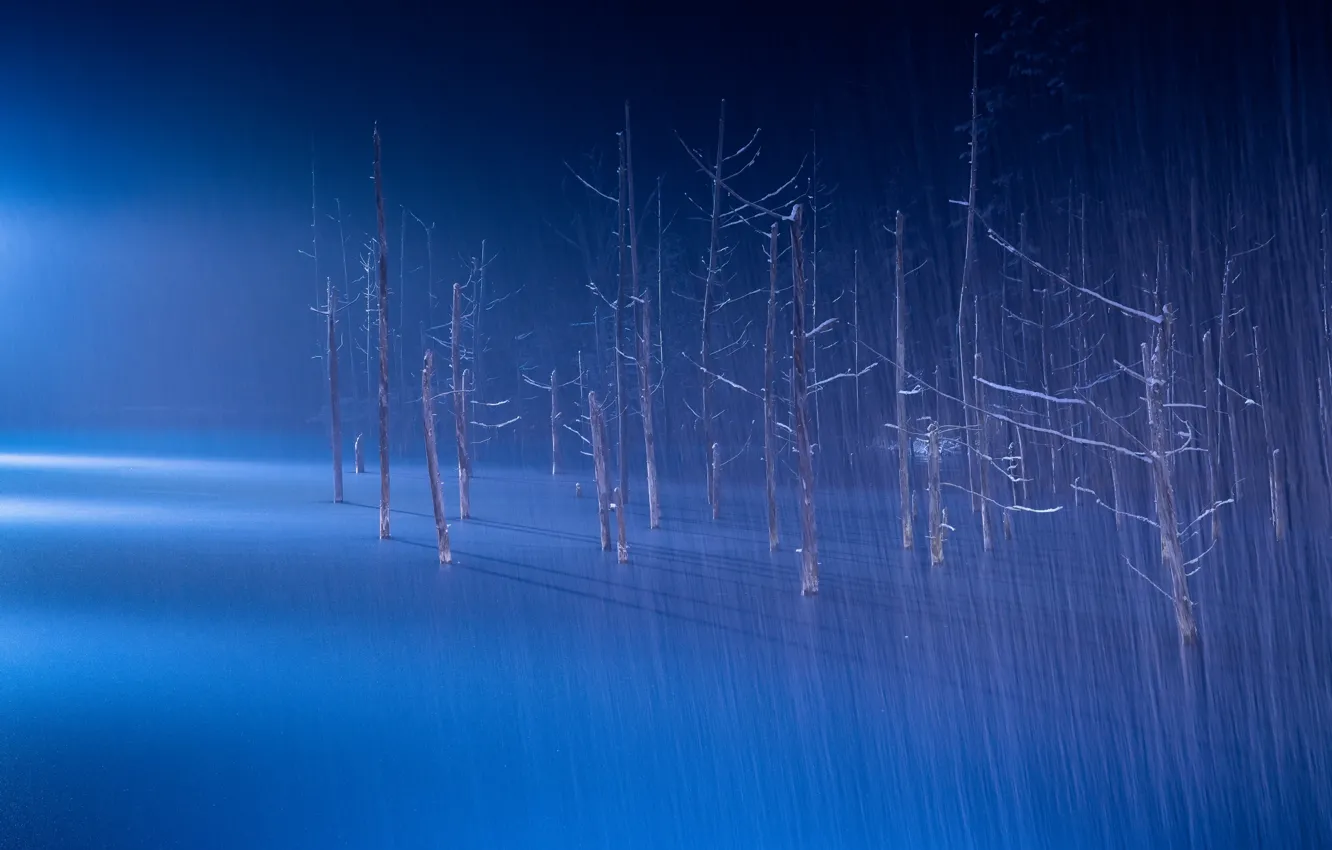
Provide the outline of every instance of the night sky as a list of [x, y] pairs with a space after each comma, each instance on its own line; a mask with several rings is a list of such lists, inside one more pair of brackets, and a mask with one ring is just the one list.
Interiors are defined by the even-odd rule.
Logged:
[[[310, 170], [314, 166], [326, 252], [334, 248], [326, 217], [340, 198], [352, 232], [372, 228], [371, 131], [376, 120], [383, 134], [391, 242], [402, 206], [438, 225], [440, 257], [448, 270], [488, 239], [497, 286], [524, 286], [525, 300], [510, 316], [515, 331], [583, 296], [580, 261], [555, 234], [586, 204], [564, 167], [595, 151], [612, 158], [625, 97], [633, 101], [640, 194], [662, 173], [677, 211], [700, 186], [673, 133], [701, 147], [711, 143], [719, 98], [726, 97], [735, 137], [764, 127], [764, 166], [774, 175], [792, 170], [817, 136], [824, 183], [836, 189], [828, 244], [850, 244], [896, 206], [934, 227], [927, 249], [945, 280], [958, 247], [947, 199], [965, 193], [964, 139], [972, 32], [989, 48], [1005, 28], [990, 3], [884, 3], [869, 12], [826, 6], [773, 7], [534, 4], [434, 5], [131, 4], [116, 14], [56, 2], [8, 9], [0, 42], [0, 328], [7, 356], [0, 368], [0, 426], [39, 427], [149, 421], [167, 407], [180, 422], [288, 428], [316, 415], [322, 398], [309, 259]], [[1327, 80], [1332, 17], [1326, 4], [1266, 3], [1261, 18], [1246, 4], [1032, 2], [1024, 5], [1071, 34], [1061, 53], [1062, 95], [1026, 100], [990, 139], [981, 173], [987, 189], [1005, 175], [1050, 170], [1102, 197], [1135, 180], [1149, 199], [1187, 169], [1218, 185], [1243, 183], [1246, 163], [1276, 151], [1274, 169], [1305, 169], [1327, 159], [1327, 125], [1308, 126], [1299, 113]], [[982, 87], [1005, 82], [1005, 58], [985, 54]], [[1071, 130], [1042, 148], [1033, 140], [1068, 123]]]

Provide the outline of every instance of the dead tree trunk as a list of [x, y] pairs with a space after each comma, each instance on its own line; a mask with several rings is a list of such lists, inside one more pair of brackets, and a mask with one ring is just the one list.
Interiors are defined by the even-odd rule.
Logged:
[[457, 420], [459, 456], [458, 474], [460, 495], [460, 519], [470, 519], [470, 486], [472, 471], [471, 465], [470, 448], [467, 443], [466, 420], [467, 404], [472, 377], [469, 369], [464, 369], [459, 387], [455, 392], [460, 409]]
[[713, 520], [719, 519], [720, 511], [720, 448], [718, 443], [714, 442], [710, 450], [710, 488], [709, 499], [711, 506], [711, 515]]
[[990, 459], [988, 441], [988, 417], [984, 409], [983, 360], [981, 353], [977, 350], [974, 356], [975, 402], [977, 409], [975, 419], [978, 431], [975, 438], [978, 466], [978, 476], [977, 481], [982, 531], [983, 544], [985, 551], [992, 551], [994, 542], [990, 508], [988, 502], [989, 495], [988, 476]]
[[646, 460], [647, 492], [649, 507], [649, 529], [660, 528], [660, 506], [656, 466], [655, 435], [653, 417], [652, 362], [652, 298], [640, 287], [638, 249], [638, 238], [632, 162], [632, 140], [630, 130], [629, 103], [625, 103], [625, 154], [629, 233], [630, 237], [630, 260], [633, 291], [641, 321], [638, 333], [637, 353], [640, 389], [640, 404]]
[[558, 474], [559, 445], [558, 432], [559, 413], [557, 397], [557, 370], [552, 370], [550, 381], [550, 391], [551, 397], [550, 414], [552, 461], [551, 468], [553, 477]]
[[1263, 367], [1262, 352], [1258, 327], [1254, 325], [1253, 330], [1254, 347], [1257, 377], [1258, 401], [1261, 413], [1269, 474], [1270, 519], [1274, 530], [1275, 539], [1279, 542], [1284, 539], [1286, 528], [1286, 514], [1284, 500], [1284, 483], [1282, 478], [1280, 450], [1274, 445], [1274, 439], [1271, 426], [1270, 407]]
[[1164, 305], [1160, 327], [1156, 333], [1154, 352], [1150, 352], [1146, 343], [1142, 344], [1144, 375], [1147, 380], [1147, 408], [1151, 450], [1151, 463], [1163, 564], [1171, 576], [1172, 594], [1180, 636], [1184, 643], [1191, 644], [1197, 640], [1197, 628], [1188, 588], [1185, 559], [1180, 538], [1174, 487], [1170, 473], [1169, 428], [1165, 405], [1165, 391], [1168, 380], [1166, 373], [1166, 361], [1173, 318], [1171, 305]]
[[362, 442], [362, 435], [357, 433], [354, 443], [354, 470], [356, 474], [363, 474], [365, 470], [364, 456]]
[[770, 551], [776, 551], [780, 545], [776, 490], [776, 453], [774, 380], [775, 376], [775, 343], [777, 308], [777, 263], [779, 240], [779, 225], [773, 222], [770, 237], [770, 282], [765, 339], [764, 391], [764, 453]]
[[377, 217], [379, 258], [378, 266], [379, 374], [378, 402], [380, 475], [379, 534], [380, 539], [390, 539], [389, 401], [389, 321], [387, 285], [388, 281], [388, 248], [383, 198], [380, 136], [376, 126], [374, 134], [374, 147], [375, 151], [374, 176]]
[[895, 354], [896, 360], [895, 405], [899, 462], [899, 490], [903, 548], [910, 551], [914, 546], [913, 516], [911, 512], [910, 452], [906, 413], [905, 324], [904, 215], [899, 210], [896, 215], [896, 237], [895, 276], [896, 290], [895, 319], [896, 331]]
[[344, 499], [343, 484], [341, 416], [339, 390], [338, 349], [336, 331], [336, 317], [338, 306], [338, 294], [329, 277], [327, 288], [327, 352], [330, 400], [331, 440], [334, 486], [334, 503], [342, 503]]
[[625, 507], [621, 500], [622, 496], [621, 491], [617, 486], [613, 493], [614, 505], [617, 527], [617, 562], [621, 564], [627, 564], [629, 560], [626, 528]]
[[[968, 481], [969, 486], [974, 492], [976, 465], [978, 460], [973, 449], [973, 438], [971, 432], [972, 417], [968, 389], [969, 382], [965, 378], [966, 349], [964, 311], [968, 285], [974, 258], [975, 211], [977, 183], [978, 103], [978, 36], [973, 43], [973, 76], [971, 92], [971, 112], [969, 158], [969, 186], [966, 219], [966, 232], [962, 276], [957, 321], [959, 382], [962, 396], [964, 435], [967, 449]], [[983, 507], [983, 501], [973, 493], [972, 500], [973, 511]]]
[[945, 530], [947, 523], [946, 511], [942, 508], [942, 499], [940, 473], [940, 443], [937, 423], [931, 422], [928, 431], [928, 462], [927, 485], [929, 504], [929, 529], [931, 564], [935, 567], [944, 563], [944, 552]]
[[620, 136], [618, 177], [619, 181], [618, 210], [618, 233], [620, 266], [614, 310], [613, 346], [616, 414], [616, 446], [618, 487], [621, 495], [616, 500], [628, 498], [628, 474], [626, 458], [626, 440], [627, 406], [625, 400], [622, 345], [624, 334], [624, 322], [623, 317], [629, 274], [628, 269], [629, 259], [626, 247], [626, 150], [625, 139]]
[[[1204, 401], [1207, 430], [1206, 484], [1209, 504], [1215, 505], [1220, 501], [1219, 488], [1221, 473], [1220, 461], [1221, 433], [1221, 411], [1214, 350], [1210, 330], [1202, 335], [1204, 375]], [[1211, 537], [1212, 543], [1221, 538], [1221, 511], [1212, 511], [1210, 519]]]
[[470, 519], [470, 492], [471, 466], [467, 436], [466, 382], [469, 375], [462, 367], [462, 327], [463, 321], [461, 284], [455, 283], [453, 289], [451, 328], [451, 366], [453, 385], [453, 401], [457, 450], [460, 509], [460, 519]]
[[452, 559], [439, 471], [435, 425], [433, 386], [434, 364], [433, 351], [428, 348], [425, 353], [422, 376], [423, 415], [427, 468], [431, 493], [433, 511], [436, 527], [439, 564], [444, 565], [450, 564]]
[[604, 417], [594, 391], [589, 391], [588, 401], [591, 437], [601, 545], [602, 551], [608, 551], [611, 547], [609, 512], [610, 508], [610, 490]]
[[708, 476], [707, 489], [710, 500], [714, 489], [711, 479], [712, 470], [710, 452], [713, 444], [711, 423], [709, 355], [710, 345], [710, 317], [713, 309], [712, 296], [718, 269], [720, 247], [721, 185], [721, 170], [724, 156], [725, 102], [723, 99], [720, 109], [716, 157], [714, 166], [710, 242], [703, 300], [700, 359], [702, 386], [700, 416], [702, 420], [703, 443], [709, 454], [705, 464]]
[[792, 401], [794, 417], [794, 428], [798, 458], [798, 474], [801, 492], [800, 513], [802, 536], [802, 562], [801, 579], [803, 595], [817, 595], [819, 588], [819, 573], [816, 523], [814, 470], [808, 418], [808, 397], [805, 349], [806, 338], [805, 323], [805, 284], [803, 268], [802, 234], [803, 222], [802, 208], [797, 204], [794, 209], [791, 224], [793, 284], [792, 363]]

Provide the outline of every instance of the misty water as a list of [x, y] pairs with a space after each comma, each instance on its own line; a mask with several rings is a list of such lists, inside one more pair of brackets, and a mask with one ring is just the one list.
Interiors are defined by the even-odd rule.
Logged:
[[1332, 839], [1332, 692], [1326, 535], [1297, 529], [1278, 546], [1265, 525], [1231, 523], [1213, 562], [1194, 577], [1201, 645], [1182, 650], [1167, 600], [1124, 564], [1160, 565], [1157, 539], [1085, 504], [1052, 517], [1016, 516], [1014, 540], [984, 554], [965, 499], [945, 498], [957, 526], [942, 566], [931, 567], [921, 531], [915, 552], [901, 552], [895, 503], [877, 491], [820, 491], [822, 593], [800, 596], [793, 505], [783, 502], [783, 551], [768, 553], [762, 488], [727, 488], [722, 519], [711, 521], [694, 480], [664, 484], [665, 529], [648, 533], [643, 500], [629, 504], [630, 565], [599, 549], [590, 472], [548, 475], [533, 466], [478, 466], [471, 521], [460, 521], [447, 485], [455, 565], [437, 570], [425, 469], [404, 459], [394, 470], [393, 541], [375, 539], [378, 475], [347, 475], [347, 504], [331, 504], [326, 463], [312, 443], [164, 446], [160, 439], [115, 445], [10, 438], [0, 456], [0, 844], [3, 848], [445, 847], [948, 848], [971, 847], [1317, 847]]

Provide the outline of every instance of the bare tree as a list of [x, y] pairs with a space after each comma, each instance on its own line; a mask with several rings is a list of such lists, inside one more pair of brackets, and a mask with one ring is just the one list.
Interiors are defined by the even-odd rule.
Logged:
[[902, 544], [904, 549], [912, 549], [914, 545], [910, 476], [910, 455], [906, 413], [905, 332], [905, 313], [904, 216], [900, 210], [896, 212], [895, 229], [896, 246], [895, 259], [896, 303], [895, 309], [896, 341], [895, 347], [896, 365], [895, 407], [899, 465], [899, 491], [902, 528]]
[[774, 385], [776, 365], [777, 277], [777, 263], [779, 243], [779, 224], [773, 221], [770, 231], [769, 260], [769, 287], [765, 336], [763, 404], [764, 408], [764, 457], [770, 551], [776, 551], [780, 545], [776, 491], [776, 400], [774, 394]]
[[334, 482], [334, 502], [340, 504], [343, 500], [343, 488], [341, 410], [339, 390], [337, 327], [336, 322], [338, 294], [332, 283], [331, 278], [327, 280], [327, 299], [325, 311], [327, 318], [327, 345], [326, 354], [328, 370], [330, 402], [331, 445]]
[[790, 223], [793, 277], [792, 370], [792, 398], [800, 493], [800, 516], [802, 535], [802, 558], [801, 581], [803, 595], [817, 595], [819, 588], [819, 573], [815, 503], [814, 468], [809, 430], [807, 373], [805, 359], [805, 285], [801, 242], [803, 225], [802, 207], [795, 205]]
[[944, 563], [944, 544], [947, 531], [952, 530], [947, 521], [947, 512], [942, 505], [941, 477], [940, 472], [940, 437], [937, 423], [931, 422], [928, 429], [928, 467], [927, 486], [929, 501], [929, 528], [931, 564], [937, 566]]
[[[640, 390], [640, 412], [642, 420], [646, 461], [647, 488], [649, 507], [649, 529], [660, 528], [660, 506], [656, 464], [655, 432], [653, 419], [652, 358], [652, 298], [641, 288], [639, 278], [638, 237], [634, 186], [629, 104], [626, 100], [624, 141], [625, 159], [625, 177], [633, 296], [641, 320], [637, 336], [637, 355]], [[658, 197], [658, 225], [660, 234], [660, 197]], [[660, 279], [660, 244], [658, 250], [658, 274]], [[622, 486], [626, 476], [621, 472]]]
[[428, 476], [431, 492], [433, 512], [436, 526], [439, 564], [444, 565], [452, 563], [451, 548], [440, 479], [435, 426], [433, 383], [434, 367], [433, 349], [427, 348], [424, 355], [422, 378], [422, 397], [424, 429]]
[[594, 391], [589, 391], [588, 402], [595, 482], [597, 497], [601, 547], [603, 551], [609, 551], [611, 545], [609, 515], [611, 501], [604, 416]]
[[383, 195], [381, 141], [376, 124], [374, 132], [374, 147], [375, 153], [374, 174], [376, 209], [377, 213], [379, 258], [378, 271], [379, 345], [379, 392], [378, 401], [379, 423], [379, 454], [381, 482], [379, 512], [379, 539], [390, 539], [389, 417], [389, 332], [387, 284], [388, 280], [387, 243]]
[[710, 401], [710, 387], [712, 379], [708, 371], [710, 367], [710, 323], [713, 310], [713, 296], [718, 277], [721, 252], [720, 240], [722, 175], [721, 171], [724, 159], [725, 100], [721, 100], [719, 112], [717, 144], [712, 177], [712, 197], [708, 262], [705, 273], [699, 367], [702, 371], [700, 416], [703, 433], [703, 444], [708, 450], [707, 473], [707, 490], [714, 517], [718, 514], [717, 509], [711, 502], [715, 489], [712, 479], [712, 411]]
[[470, 494], [471, 464], [467, 434], [467, 372], [462, 365], [463, 346], [462, 342], [463, 318], [462, 289], [460, 284], [454, 283], [453, 290], [450, 347], [452, 386], [457, 454], [460, 509], [460, 519], [470, 519]]

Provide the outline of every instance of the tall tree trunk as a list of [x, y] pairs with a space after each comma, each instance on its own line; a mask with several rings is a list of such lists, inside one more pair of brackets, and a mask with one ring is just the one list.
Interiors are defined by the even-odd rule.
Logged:
[[703, 443], [706, 452], [707, 490], [710, 499], [713, 492], [711, 477], [712, 415], [710, 401], [709, 353], [710, 349], [710, 319], [713, 308], [712, 304], [713, 290], [717, 275], [720, 249], [721, 171], [724, 155], [725, 101], [722, 100], [720, 108], [716, 157], [714, 163], [710, 242], [703, 300], [700, 362], [702, 377], [701, 407], [700, 412], [703, 431]]
[[1263, 366], [1263, 355], [1258, 327], [1253, 326], [1254, 352], [1257, 374], [1258, 401], [1261, 412], [1265, 445], [1269, 471], [1269, 485], [1270, 517], [1276, 541], [1280, 542], [1284, 539], [1286, 528], [1285, 494], [1280, 451], [1274, 444], [1270, 413], [1270, 401], [1268, 396]]
[[764, 406], [764, 453], [770, 551], [776, 551], [780, 545], [776, 489], [776, 441], [775, 428], [776, 418], [774, 390], [776, 353], [775, 348], [777, 309], [777, 262], [779, 242], [779, 225], [774, 222], [771, 227], [770, 240], [770, 281], [765, 338], [765, 356], [763, 400]]
[[374, 134], [375, 159], [374, 170], [379, 252], [378, 269], [379, 379], [378, 399], [380, 486], [379, 521], [379, 539], [391, 538], [390, 521], [389, 415], [389, 323], [387, 283], [388, 279], [387, 242], [383, 195], [381, 139], [376, 126]]
[[619, 183], [617, 236], [618, 234], [620, 268], [617, 283], [617, 291], [614, 312], [613, 346], [616, 414], [616, 450], [619, 499], [628, 499], [628, 479], [626, 435], [627, 411], [623, 374], [624, 310], [626, 298], [626, 288], [629, 283], [629, 259], [626, 243], [626, 225], [629, 214], [626, 208], [626, 138], [621, 134], [619, 142], [619, 160], [618, 177]]
[[655, 435], [653, 417], [652, 366], [652, 298], [641, 288], [639, 276], [638, 239], [632, 156], [629, 104], [625, 102], [625, 153], [631, 271], [634, 295], [637, 300], [640, 321], [637, 350], [640, 391], [640, 405], [644, 439], [650, 529], [660, 528], [660, 505], [657, 477]]
[[[1215, 353], [1210, 329], [1202, 335], [1204, 378], [1204, 401], [1207, 426], [1207, 438], [1206, 479], [1209, 505], [1214, 506], [1220, 501], [1219, 489], [1221, 474], [1221, 422], [1220, 389], [1217, 383]], [[1222, 531], [1220, 511], [1213, 510], [1210, 517], [1211, 539], [1213, 543], [1220, 539]]]
[[610, 486], [604, 417], [595, 392], [591, 390], [588, 395], [589, 420], [594, 466], [595, 486], [598, 505], [598, 515], [601, 547], [603, 551], [609, 551], [611, 543], [609, 515], [610, 505]]
[[1185, 561], [1180, 537], [1174, 487], [1170, 472], [1169, 456], [1170, 438], [1165, 404], [1166, 360], [1173, 317], [1171, 305], [1164, 305], [1162, 323], [1155, 335], [1155, 351], [1150, 353], [1146, 343], [1142, 344], [1144, 374], [1147, 379], [1147, 405], [1151, 452], [1151, 463], [1163, 565], [1171, 576], [1172, 594], [1180, 636], [1184, 643], [1191, 644], [1197, 640], [1197, 628], [1189, 592]]
[[[969, 159], [969, 182], [964, 255], [957, 319], [958, 358], [959, 378], [962, 397], [964, 433], [966, 444], [969, 489], [975, 491], [975, 479], [978, 460], [973, 449], [972, 420], [968, 387], [970, 383], [965, 376], [967, 343], [965, 337], [966, 323], [964, 313], [975, 249], [974, 230], [977, 183], [978, 99], [978, 35], [973, 42], [973, 76], [971, 92], [971, 113]], [[972, 501], [973, 511], [980, 507], [982, 501], [974, 495]]]
[[629, 560], [628, 551], [625, 510], [620, 489], [616, 487], [613, 494], [615, 508], [617, 528], [617, 562], [621, 564], [627, 564]]
[[711, 514], [713, 521], [720, 518], [720, 469], [721, 465], [719, 444], [715, 442], [711, 445], [710, 481], [712, 489], [710, 493]]
[[895, 354], [896, 358], [895, 407], [899, 463], [899, 490], [903, 548], [908, 550], [914, 548], [914, 541], [910, 473], [910, 452], [906, 413], [905, 322], [904, 214], [898, 210], [895, 223], [896, 231], [895, 274], [896, 292], [895, 318], [896, 332]]
[[363, 451], [362, 434], [357, 434], [354, 441], [354, 470], [356, 474], [361, 474], [365, 472], [364, 453]]
[[460, 509], [460, 519], [470, 519], [470, 495], [471, 463], [467, 438], [467, 381], [470, 374], [462, 368], [462, 293], [460, 284], [454, 283], [453, 290], [451, 328], [451, 367], [453, 383], [453, 401], [457, 450]]
[[338, 349], [336, 331], [336, 318], [338, 306], [338, 293], [329, 277], [327, 288], [327, 353], [330, 399], [331, 440], [335, 504], [344, 501], [343, 484], [341, 417], [339, 391], [339, 376]]
[[985, 551], [993, 551], [993, 534], [991, 512], [987, 501], [989, 497], [988, 488], [989, 457], [988, 430], [988, 417], [984, 408], [984, 397], [982, 380], [983, 358], [978, 349], [974, 356], [974, 377], [976, 381], [975, 402], [978, 409], [974, 417], [977, 425], [976, 446], [978, 466], [977, 491], [979, 497], [983, 544]]
[[427, 468], [431, 493], [433, 511], [436, 527], [439, 564], [444, 565], [450, 564], [452, 559], [448, 528], [446, 520], [439, 470], [435, 424], [433, 388], [434, 362], [433, 351], [427, 347], [424, 357], [422, 377], [422, 393], [423, 415]]
[[802, 536], [802, 595], [817, 595], [819, 588], [819, 573], [815, 502], [814, 469], [808, 417], [808, 394], [805, 349], [806, 340], [805, 319], [805, 287], [802, 244], [803, 212], [801, 206], [795, 206], [791, 224], [793, 282], [792, 369], [792, 397], [795, 436], [798, 459], [798, 474], [801, 492], [800, 513]]
[[940, 447], [938, 427], [937, 423], [931, 422], [928, 431], [928, 462], [927, 485], [929, 505], [929, 526], [931, 565], [938, 566], [944, 563], [944, 552], [945, 530], [947, 526], [947, 516], [942, 504], [940, 465]]
[[559, 448], [558, 426], [559, 414], [557, 391], [558, 386], [556, 370], [552, 370], [550, 381], [550, 392], [551, 396], [550, 413], [552, 461], [551, 468], [553, 477], [558, 474]]

